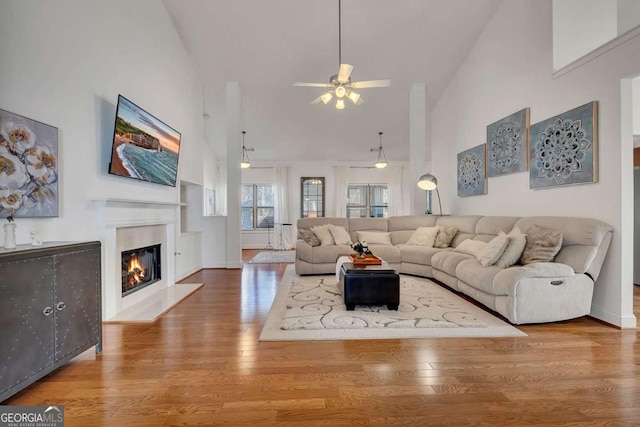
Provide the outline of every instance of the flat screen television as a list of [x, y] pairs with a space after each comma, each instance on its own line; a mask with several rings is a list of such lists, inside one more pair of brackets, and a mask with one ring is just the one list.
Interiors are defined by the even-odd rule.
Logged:
[[177, 176], [181, 134], [177, 131], [124, 97], [119, 94], [115, 121], [111, 160], [109, 166], [109, 174], [175, 187]]

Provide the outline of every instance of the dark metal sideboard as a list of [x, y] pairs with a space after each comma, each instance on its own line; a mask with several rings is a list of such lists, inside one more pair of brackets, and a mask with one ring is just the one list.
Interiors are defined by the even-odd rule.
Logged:
[[101, 250], [100, 241], [78, 243], [58, 242], [45, 243], [41, 246], [22, 245], [10, 250], [0, 248], [0, 403], [66, 363], [94, 345], [96, 353], [100, 353], [102, 344], [101, 311]]

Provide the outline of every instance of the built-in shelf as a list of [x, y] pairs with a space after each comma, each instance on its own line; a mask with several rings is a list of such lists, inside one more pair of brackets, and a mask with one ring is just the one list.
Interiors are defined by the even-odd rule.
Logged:
[[127, 207], [150, 208], [185, 206], [187, 204], [176, 202], [150, 201], [146, 200], [123, 199], [114, 198], [103, 198], [99, 199], [90, 199], [95, 203], [102, 206], [111, 207]]

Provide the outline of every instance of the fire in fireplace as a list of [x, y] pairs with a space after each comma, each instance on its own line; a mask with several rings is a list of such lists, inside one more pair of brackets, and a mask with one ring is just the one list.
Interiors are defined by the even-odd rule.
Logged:
[[125, 251], [122, 252], [122, 295], [123, 297], [161, 280], [161, 244]]

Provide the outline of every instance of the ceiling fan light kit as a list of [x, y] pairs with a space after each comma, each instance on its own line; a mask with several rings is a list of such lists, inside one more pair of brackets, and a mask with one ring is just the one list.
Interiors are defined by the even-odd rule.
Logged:
[[329, 80], [330, 83], [302, 83], [304, 82], [295, 83], [294, 86], [317, 87], [330, 88], [327, 92], [314, 100], [311, 104], [317, 103], [321, 101], [326, 105], [330, 103], [335, 95], [336, 99], [335, 108], [340, 110], [345, 108], [344, 97], [349, 98], [355, 105], [362, 101], [360, 94], [356, 93], [352, 89], [360, 89], [382, 87], [388, 87], [392, 84], [389, 79], [352, 82], [351, 77], [351, 73], [353, 69], [352, 65], [342, 63], [341, 52], [341, 0], [338, 0], [339, 12], [338, 16], [339, 20], [339, 69], [338, 74], [333, 75]]

